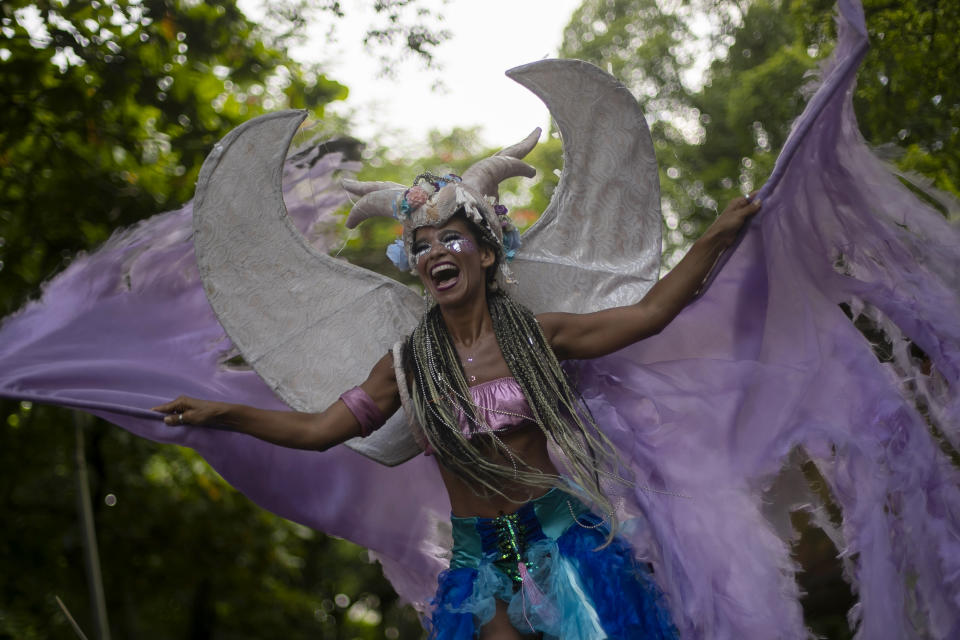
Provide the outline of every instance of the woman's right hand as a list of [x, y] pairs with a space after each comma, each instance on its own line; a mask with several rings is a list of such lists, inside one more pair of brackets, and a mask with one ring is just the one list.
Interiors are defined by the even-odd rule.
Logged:
[[223, 413], [226, 405], [222, 403], [198, 399], [185, 396], [180, 396], [174, 400], [151, 409], [155, 411], [167, 414], [163, 419], [165, 424], [176, 426], [184, 425], [211, 426], [217, 423], [218, 419]]
[[[192, 425], [221, 429], [245, 434], [273, 444], [291, 448], [322, 451], [361, 434], [358, 420], [343, 401], [338, 400], [320, 413], [303, 412], [286, 409], [262, 409], [241, 404], [203, 400], [181, 395], [173, 401], [154, 407], [153, 410], [165, 414], [164, 423], [171, 426]], [[391, 415], [401, 406], [393, 366], [392, 356], [389, 352], [375, 365], [364, 384], [364, 389], [374, 400], [383, 415]]]

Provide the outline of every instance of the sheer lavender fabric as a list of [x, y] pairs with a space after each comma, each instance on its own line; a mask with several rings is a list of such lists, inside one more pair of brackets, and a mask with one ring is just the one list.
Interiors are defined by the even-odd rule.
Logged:
[[[821, 91], [840, 83], [804, 136], [791, 138], [793, 157], [778, 183], [766, 186], [763, 212], [706, 293], [685, 310], [664, 332], [621, 352], [580, 366], [580, 385], [598, 421], [631, 462], [639, 484], [687, 496], [666, 495], [638, 487], [631, 502], [647, 517], [632, 539], [652, 559], [685, 638], [805, 638], [789, 547], [775, 529], [765, 493], [792, 452], [801, 451], [815, 463], [844, 515], [838, 532], [810, 494], [799, 493], [791, 508], [805, 509], [834, 536], [859, 602], [849, 616], [858, 626], [857, 639], [960, 638], [960, 476], [931, 434], [927, 419], [956, 447], [960, 423], [957, 388], [960, 359], [960, 232], [910, 194], [867, 150], [857, 130], [849, 96], [865, 38], [859, 6], [841, 2], [840, 43]], [[840, 305], [845, 305], [875, 339], [883, 334], [892, 352], [889, 362], [881, 362]], [[810, 113], [804, 113], [794, 132], [804, 131]], [[927, 355], [910, 351], [910, 340]]]
[[[903, 188], [859, 139], [849, 96], [866, 37], [859, 5], [840, 2], [840, 42], [821, 88], [800, 120], [765, 191], [763, 212], [706, 292], [659, 335], [606, 358], [578, 364], [578, 381], [591, 409], [636, 472], [638, 488], [626, 494], [625, 511], [643, 515], [624, 529], [640, 555], [652, 561], [684, 638], [805, 638], [783, 512], [802, 508], [835, 539], [860, 602], [851, 613], [861, 639], [960, 637], [960, 477], [929, 432], [927, 420], [955, 447], [960, 445], [960, 232]], [[399, 593], [420, 606], [431, 597], [448, 543], [448, 504], [433, 462], [421, 456], [396, 468], [383, 468], [343, 448], [322, 453], [285, 450], [230, 432], [165, 427], [144, 408], [182, 393], [272, 407], [282, 406], [251, 372], [227, 370], [220, 364], [230, 347], [203, 298], [189, 244], [189, 207], [120, 233], [96, 254], [80, 258], [46, 287], [43, 297], [0, 327], [0, 395], [82, 407], [143, 436], [196, 448], [225, 478], [261, 505], [283, 516], [367, 546], [378, 557]], [[815, 463], [844, 515], [836, 528], [811, 494], [782, 470], [804, 455]], [[882, 363], [840, 305], [889, 342], [891, 357]], [[299, 202], [291, 189], [287, 206], [303, 230], [316, 199]], [[312, 171], [313, 183], [329, 186], [329, 159]], [[331, 208], [341, 196], [323, 188], [321, 202]]]
[[[435, 587], [435, 576], [445, 567], [444, 550], [435, 546], [436, 520], [447, 522], [450, 507], [433, 461], [421, 457], [404, 465], [402, 471], [383, 467], [341, 446], [323, 453], [280, 448], [234, 432], [166, 426], [150, 408], [181, 394], [279, 409], [285, 406], [253, 372], [223, 365], [235, 353], [207, 302], [199, 278], [192, 244], [191, 205], [118, 232], [95, 254], [78, 256], [68, 268], [45, 286], [41, 298], [5, 320], [0, 329], [0, 396], [77, 408], [95, 414], [151, 440], [188, 446], [198, 451], [230, 483], [260, 505], [284, 517], [361, 544], [382, 556], [387, 573], [421, 588], [400, 591], [415, 602], [426, 602]], [[284, 171], [284, 198], [293, 223], [318, 247], [326, 247], [325, 227], [334, 223], [331, 214], [346, 201], [333, 172], [356, 167], [334, 155], [289, 159]], [[410, 518], [416, 507], [424, 509], [431, 517]]]

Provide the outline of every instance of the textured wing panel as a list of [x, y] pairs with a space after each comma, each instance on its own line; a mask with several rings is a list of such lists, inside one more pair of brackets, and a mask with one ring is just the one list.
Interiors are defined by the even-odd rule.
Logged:
[[661, 248], [660, 195], [656, 161], [648, 126], [634, 97], [615, 78], [584, 61], [552, 59], [535, 62], [509, 70], [507, 75], [539, 96], [549, 109], [563, 138], [564, 170], [548, 209], [523, 236], [524, 244], [511, 265], [519, 280], [517, 297], [536, 312], [551, 311], [588, 312], [638, 301], [658, 279]]
[[[222, 326], [250, 365], [291, 408], [304, 411], [319, 411], [335, 401], [344, 390], [364, 380], [372, 365], [417, 323], [421, 305], [419, 297], [410, 289], [390, 279], [330, 257], [312, 248], [289, 221], [282, 196], [282, 167], [290, 141], [306, 114], [300, 110], [271, 113], [243, 124], [218, 143], [205, 162], [198, 179], [194, 213], [195, 252], [206, 294]], [[399, 411], [375, 437], [347, 442], [350, 447], [387, 464], [396, 464], [419, 452]]]

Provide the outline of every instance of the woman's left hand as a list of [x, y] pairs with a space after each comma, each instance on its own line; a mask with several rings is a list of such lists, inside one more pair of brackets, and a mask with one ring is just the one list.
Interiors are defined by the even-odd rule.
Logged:
[[720, 241], [728, 246], [734, 242], [739, 231], [761, 208], [761, 202], [755, 198], [756, 191], [749, 197], [740, 197], [732, 200], [709, 228], [708, 233], [712, 234]]

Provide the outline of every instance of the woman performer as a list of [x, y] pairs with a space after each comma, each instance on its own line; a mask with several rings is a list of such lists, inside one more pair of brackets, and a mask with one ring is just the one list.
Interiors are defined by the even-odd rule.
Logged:
[[[421, 174], [411, 188], [400, 191], [352, 184], [354, 192], [368, 194], [355, 205], [348, 227], [367, 216], [378, 199], [403, 222], [403, 252], [433, 303], [411, 335], [375, 364], [366, 380], [320, 414], [262, 410], [251, 407], [182, 397], [158, 407], [169, 425], [223, 426], [286, 447], [323, 450], [357, 436], [367, 436], [403, 405], [421, 448], [436, 458], [451, 503], [454, 541], [450, 569], [441, 575], [430, 626], [432, 638], [495, 638], [546, 637], [579, 638], [673, 638], [677, 636], [659, 590], [626, 543], [617, 537], [616, 510], [602, 485], [608, 481], [627, 483], [616, 450], [595, 424], [560, 366], [560, 360], [598, 358], [661, 331], [693, 297], [723, 250], [732, 244], [741, 226], [760, 209], [760, 201], [733, 200], [681, 261], [636, 304], [586, 314], [544, 313], [536, 316], [512, 300], [498, 283], [498, 271], [509, 279], [506, 263], [517, 237], [502, 206], [494, 204], [498, 182], [511, 175], [527, 175], [533, 170], [516, 158], [490, 158], [501, 165], [494, 173], [478, 164], [460, 176]], [[561, 471], [549, 456], [548, 445], [559, 454]], [[597, 509], [603, 517], [593, 514], [583, 503]]]

